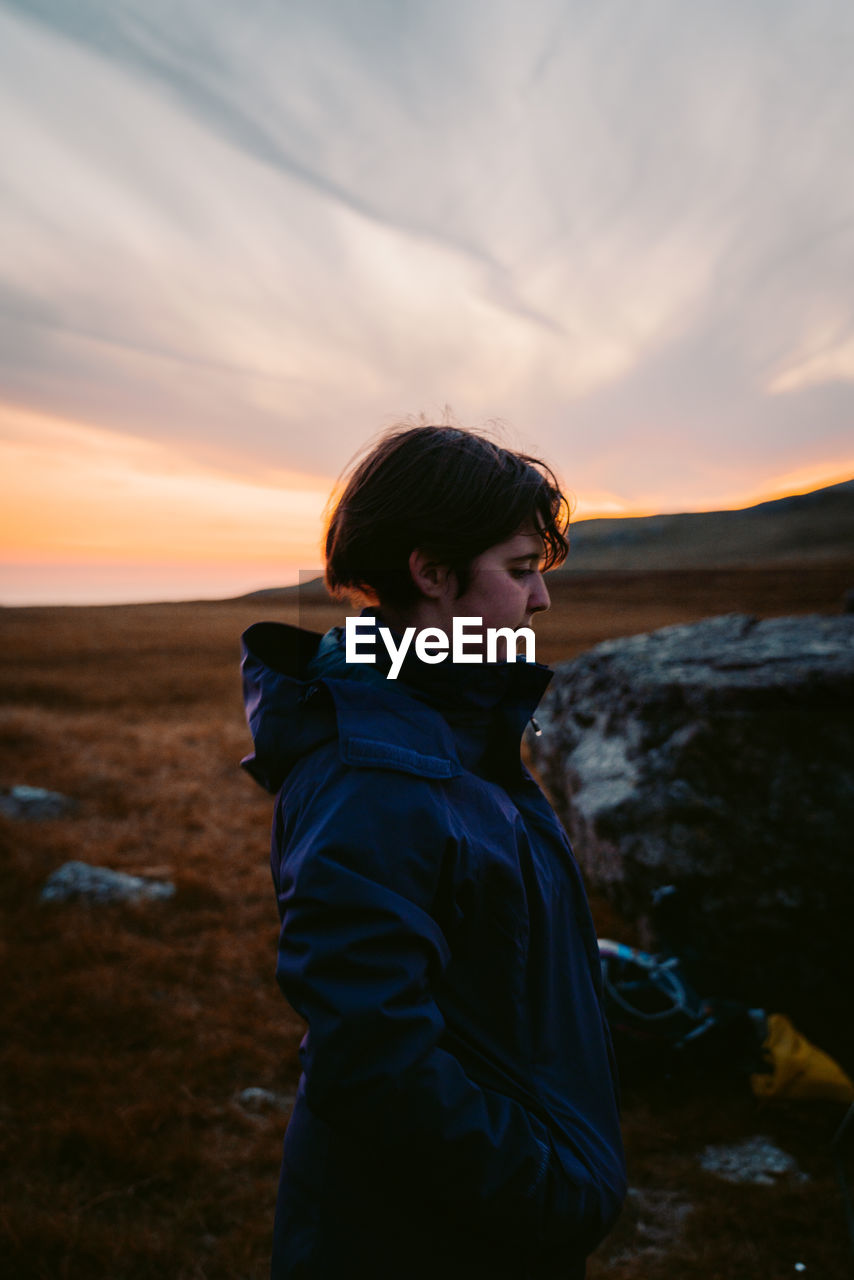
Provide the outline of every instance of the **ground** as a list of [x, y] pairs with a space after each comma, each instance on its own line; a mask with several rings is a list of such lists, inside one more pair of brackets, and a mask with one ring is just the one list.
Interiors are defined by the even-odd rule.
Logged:
[[[297, 1076], [296, 1050], [302, 1030], [272, 980], [277, 927], [267, 860], [271, 801], [235, 766], [248, 747], [237, 673], [239, 633], [262, 616], [297, 621], [296, 603], [248, 602], [115, 608], [0, 610], [0, 787], [23, 782], [61, 792], [76, 801], [69, 815], [37, 822], [0, 817], [0, 947], [4, 997], [0, 1017], [0, 1150], [5, 1188], [0, 1211], [0, 1267], [16, 1280], [261, 1280], [265, 1275], [282, 1132]], [[759, 1107], [741, 1079], [676, 1075], [631, 1083], [624, 1094], [624, 1125], [633, 1192], [620, 1226], [590, 1264], [590, 1280], [778, 1280], [800, 1274], [834, 1280], [850, 1275], [850, 1246], [828, 1146], [842, 1114], [830, 1106]], [[837, 610], [854, 573], [848, 566], [752, 570], [568, 575], [555, 586], [553, 611], [539, 621], [538, 659], [560, 661], [604, 638], [732, 610], [769, 614]], [[175, 881], [173, 899], [130, 907], [42, 904], [38, 896], [48, 874], [70, 858]], [[737, 1144], [758, 1134], [794, 1158], [796, 1169], [757, 1186], [729, 1184], [699, 1166], [708, 1145]], [[593, 901], [599, 933], [631, 940], [633, 926]], [[303, 610], [301, 622], [323, 629], [335, 615], [331, 608]], [[268, 1090], [269, 1096], [241, 1097], [247, 1087]]]

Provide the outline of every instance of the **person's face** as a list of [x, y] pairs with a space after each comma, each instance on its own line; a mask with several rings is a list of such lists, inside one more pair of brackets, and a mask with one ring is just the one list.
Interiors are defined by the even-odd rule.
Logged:
[[[483, 552], [472, 561], [467, 589], [454, 599], [451, 589], [446, 604], [450, 617], [459, 616], [482, 617], [484, 628], [510, 627], [515, 630], [530, 625], [533, 614], [549, 609], [550, 599], [540, 568], [543, 552], [542, 537], [531, 526], [523, 526], [515, 535]], [[451, 588], [456, 590], [456, 582], [452, 577]]]

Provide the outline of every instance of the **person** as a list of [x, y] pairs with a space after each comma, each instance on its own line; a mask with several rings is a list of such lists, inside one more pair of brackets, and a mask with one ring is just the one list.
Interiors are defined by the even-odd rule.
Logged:
[[[348, 659], [345, 627], [320, 635], [262, 621], [244, 634], [244, 683], [254, 751], [243, 764], [277, 799], [273, 828], [272, 867], [281, 923], [276, 977], [287, 999], [308, 1025], [300, 1050], [302, 1074], [286, 1135], [274, 1230], [272, 1278], [406, 1280], [576, 1280], [618, 1213], [626, 1189], [614, 1063], [602, 1008], [598, 945], [578, 869], [553, 809], [520, 761], [520, 738], [552, 674], [536, 661], [513, 660], [506, 631], [493, 661], [472, 645], [461, 662], [437, 645], [408, 646], [393, 679], [389, 649], [376, 643], [373, 661]], [[568, 505], [552, 472], [540, 462], [475, 433], [443, 425], [393, 429], [355, 468], [332, 512], [326, 536], [326, 584], [372, 601], [361, 627], [384, 626], [398, 653], [411, 627], [437, 641], [460, 619], [482, 619], [482, 631], [523, 628], [550, 604], [543, 573], [567, 555]]]

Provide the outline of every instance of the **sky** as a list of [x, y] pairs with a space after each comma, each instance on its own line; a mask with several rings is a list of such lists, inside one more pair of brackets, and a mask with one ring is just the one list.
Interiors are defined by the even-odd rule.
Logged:
[[498, 422], [504, 442], [548, 458], [576, 500], [576, 517], [736, 507], [854, 476], [854, 4], [836, 0], [246, 0], [0, 0], [0, 603], [84, 603], [225, 596], [295, 580], [319, 565], [324, 503], [343, 466], [377, 432], [414, 414], [478, 427]]

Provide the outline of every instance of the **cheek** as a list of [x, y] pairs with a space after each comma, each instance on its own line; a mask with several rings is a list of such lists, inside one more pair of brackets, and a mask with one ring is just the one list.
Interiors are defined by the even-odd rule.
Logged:
[[455, 612], [482, 618], [484, 626], [521, 626], [526, 614], [530, 593], [528, 580], [515, 578], [499, 570], [489, 570], [477, 581], [459, 602]]
[[525, 581], [510, 579], [494, 591], [488, 603], [484, 602], [484, 618], [489, 613], [493, 625], [519, 625], [526, 614], [529, 594]]

